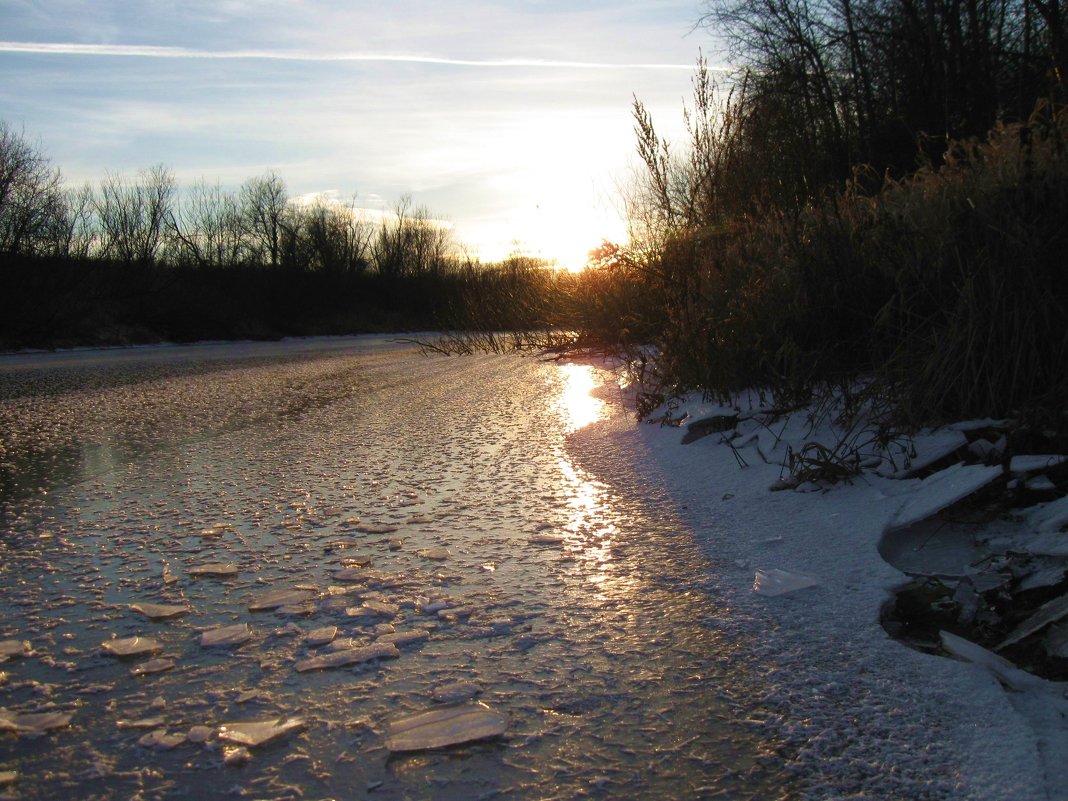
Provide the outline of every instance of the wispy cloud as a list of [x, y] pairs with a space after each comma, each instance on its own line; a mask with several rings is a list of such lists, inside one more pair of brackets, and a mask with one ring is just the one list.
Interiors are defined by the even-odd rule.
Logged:
[[675, 141], [686, 136], [679, 109], [699, 50], [726, 52], [691, 32], [695, 0], [536, 0], [409, 0], [394, 4], [373, 0], [151, 0], [0, 0], [0, 112], [7, 121], [34, 134], [70, 183], [96, 182], [105, 170], [130, 172], [162, 160], [184, 185], [204, 179], [232, 188], [269, 169], [284, 177], [296, 198], [335, 188], [342, 203], [355, 190], [361, 207], [384, 209], [404, 194], [455, 222], [458, 237], [489, 259], [506, 255], [516, 238], [547, 255], [578, 260], [602, 238], [625, 235], [614, 199], [633, 159], [631, 103], [638, 96], [656, 118], [658, 133]]
[[534, 68], [612, 70], [693, 70], [693, 64], [645, 63], [623, 63], [522, 58], [494, 59], [463, 59], [413, 54], [394, 54], [350, 52], [332, 53], [303, 51], [249, 50], [207, 50], [166, 46], [29, 42], [0, 41], [0, 52], [66, 56], [93, 56], [168, 59], [294, 61], [301, 62], [391, 62], [481, 68]]

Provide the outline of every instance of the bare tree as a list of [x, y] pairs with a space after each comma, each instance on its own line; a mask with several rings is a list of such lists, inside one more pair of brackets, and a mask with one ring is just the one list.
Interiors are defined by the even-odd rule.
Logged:
[[321, 199], [300, 211], [303, 222], [303, 235], [307, 239], [309, 253], [312, 260], [310, 268], [329, 272], [362, 273], [369, 265], [372, 242], [375, 234], [375, 226], [357, 206], [354, 195], [347, 206]]
[[6, 123], [0, 122], [0, 252], [13, 253], [32, 253], [48, 249], [48, 240], [61, 204], [61, 179], [59, 170], [52, 167], [47, 158], [22, 135], [15, 132]]
[[250, 240], [260, 259], [274, 268], [282, 265], [284, 229], [288, 210], [288, 193], [284, 180], [272, 171], [244, 182], [241, 191], [241, 211]]
[[60, 209], [54, 217], [52, 231], [49, 237], [51, 254], [62, 258], [87, 259], [94, 253], [94, 249], [99, 239], [95, 216], [95, 201], [92, 187], [88, 184], [76, 189], [70, 188], [62, 192]]
[[899, 173], [913, 170], [919, 141], [930, 158], [939, 158], [948, 140], [985, 135], [998, 120], [1026, 119], [1038, 98], [1065, 89], [1064, 0], [705, 0], [701, 23], [726, 36], [735, 60], [750, 72], [747, 127], [761, 158], [770, 158], [769, 180], [798, 184], [802, 190], [843, 180], [857, 165], [874, 165], [878, 175], [886, 168]]
[[440, 221], [435, 219], [425, 206], [413, 207], [411, 197], [405, 195], [394, 207], [392, 214], [382, 223], [374, 247], [374, 260], [379, 273], [388, 276], [400, 276], [423, 275], [444, 270], [449, 263], [454, 249], [451, 230]]
[[176, 247], [179, 261], [203, 267], [234, 267], [247, 259], [249, 252], [240, 202], [234, 193], [223, 190], [219, 184], [209, 185], [202, 181], [184, 192], [169, 220], [171, 235]]
[[149, 264], [155, 261], [161, 249], [171, 216], [174, 193], [174, 179], [172, 174], [163, 164], [138, 172], [136, 180], [130, 181], [118, 175], [109, 175], [103, 182], [94, 206], [101, 230], [104, 255], [127, 263]]

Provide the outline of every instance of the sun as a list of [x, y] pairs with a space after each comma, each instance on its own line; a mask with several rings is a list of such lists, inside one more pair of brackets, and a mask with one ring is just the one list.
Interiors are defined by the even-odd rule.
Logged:
[[509, 225], [514, 234], [507, 242], [500, 241], [479, 249], [484, 261], [498, 261], [517, 255], [539, 259], [557, 268], [571, 272], [579, 272], [586, 268], [590, 254], [607, 241], [623, 241], [626, 235], [625, 224], [613, 214], [605, 214], [598, 209], [579, 205], [563, 204], [556, 207], [544, 207], [539, 204], [534, 210], [512, 216]]
[[544, 260], [569, 271], [577, 272], [585, 269], [588, 254], [606, 240], [619, 242], [626, 239], [627, 225], [618, 200], [618, 189], [589, 177], [591, 154], [599, 152], [594, 146], [548, 150], [530, 131], [530, 140], [512, 144], [516, 151], [539, 155], [489, 178], [486, 185], [505, 201], [471, 227], [472, 243], [484, 261], [493, 262], [518, 254]]

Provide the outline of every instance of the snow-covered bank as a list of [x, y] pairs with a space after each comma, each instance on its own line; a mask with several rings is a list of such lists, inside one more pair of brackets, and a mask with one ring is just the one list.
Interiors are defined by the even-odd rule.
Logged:
[[[788, 445], [797, 453], [814, 436], [800, 413], [769, 428], [757, 419], [738, 423], [731, 448], [718, 433], [684, 445], [679, 427], [634, 424], [621, 416], [574, 434], [572, 444], [592, 470], [612, 460], [604, 454], [627, 450], [667, 487], [720, 572], [716, 579], [733, 614], [713, 624], [751, 643], [753, 679], [748, 691], [734, 691], [736, 712], [781, 742], [788, 769], [796, 775], [797, 797], [825, 799], [1068, 799], [1068, 732], [1064, 686], [1038, 681], [1028, 689], [1007, 689], [986, 666], [918, 652], [892, 639], [880, 625], [880, 611], [908, 576], [880, 557], [880, 543], [888, 527], [937, 510], [942, 502], [987, 478], [983, 471], [961, 471], [934, 490], [917, 479], [892, 478], [869, 470], [850, 484], [842, 482], [825, 491], [769, 491], [780, 479]], [[757, 571], [781, 570], [815, 579], [817, 585], [773, 597], [753, 590]], [[696, 421], [723, 412], [690, 400], [672, 411]]]

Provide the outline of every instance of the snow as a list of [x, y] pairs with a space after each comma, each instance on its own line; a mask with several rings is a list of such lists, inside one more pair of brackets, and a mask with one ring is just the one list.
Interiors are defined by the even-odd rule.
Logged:
[[[1020, 679], [996, 657], [965, 662], [915, 651], [892, 639], [880, 625], [880, 611], [907, 576], [880, 557], [880, 545], [893, 528], [922, 520], [1001, 476], [999, 467], [957, 465], [926, 480], [903, 480], [867, 473], [852, 482], [809, 493], [767, 491], [780, 478], [785, 451], [818, 438], [832, 443], [834, 433], [798, 423], [799, 415], [770, 429], [763, 420], [744, 421], [737, 439], [745, 467], [719, 434], [682, 446], [680, 428], [615, 421], [600, 422], [571, 436], [570, 445], [589, 470], [610, 476], [613, 454], [628, 453], [645, 467], [651, 484], [663, 483], [720, 574], [713, 578], [723, 594], [717, 603], [731, 614], [714, 622], [719, 629], [750, 641], [761, 712], [753, 712], [751, 699], [737, 698], [738, 711], [784, 744], [788, 770], [797, 777], [798, 798], [965, 799], [984, 801], [1068, 798], [1068, 737], [1063, 686]], [[753, 585], [753, 568], [768, 572], [769, 567], [818, 578], [820, 585], [772, 599]], [[678, 403], [670, 415], [700, 419], [711, 410], [695, 399]], [[1038, 516], [1051, 529], [1068, 511], [1063, 502], [1053, 502]], [[960, 440], [954, 435], [929, 438], [939, 451]]]

